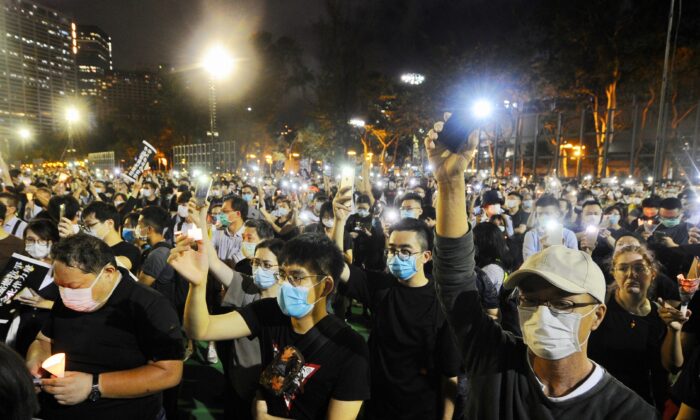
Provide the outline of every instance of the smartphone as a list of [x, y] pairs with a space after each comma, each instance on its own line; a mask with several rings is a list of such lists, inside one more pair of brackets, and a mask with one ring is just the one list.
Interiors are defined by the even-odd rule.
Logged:
[[559, 245], [563, 245], [563, 227], [561, 223], [554, 221], [548, 223], [545, 227], [547, 237], [545, 243], [548, 246]]
[[66, 207], [65, 204], [60, 204], [59, 209], [59, 222], [64, 218], [65, 218], [66, 211]]
[[213, 180], [211, 177], [200, 177], [197, 182], [194, 196], [195, 196], [196, 203], [197, 207], [201, 207], [205, 206], [208, 200]]
[[350, 188], [351, 193], [352, 197], [352, 205], [354, 211], [354, 189], [355, 171], [355, 167], [345, 167], [342, 171], [341, 178], [339, 186], [339, 191], [345, 188]]
[[654, 231], [653, 233], [653, 237], [655, 241], [660, 242], [664, 239], [663, 238], [667, 236], [664, 232], [658, 231]]
[[454, 153], [458, 153], [462, 150], [470, 135], [473, 132], [478, 128], [477, 122], [471, 116], [469, 111], [465, 109], [461, 109], [451, 113], [450, 117], [444, 124], [443, 129], [438, 136], [438, 142], [444, 145], [449, 150]]
[[587, 226], [585, 230], [585, 236], [587, 244], [591, 245], [595, 245], [597, 240], [598, 234], [599, 231], [597, 227], [593, 226]]
[[69, 175], [64, 173], [61, 173], [58, 178], [58, 182], [63, 183], [67, 181], [69, 177]]

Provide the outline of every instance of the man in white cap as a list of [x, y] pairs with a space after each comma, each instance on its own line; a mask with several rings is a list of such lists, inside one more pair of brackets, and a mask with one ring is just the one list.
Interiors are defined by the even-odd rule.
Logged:
[[592, 419], [615, 418], [654, 419], [656, 415], [655, 409], [588, 358], [586, 353], [588, 337], [601, 323], [605, 315], [605, 282], [602, 272], [586, 253], [561, 246], [552, 246], [533, 256], [517, 271], [506, 280], [505, 287], [511, 289], [518, 287], [520, 295], [518, 309], [523, 339], [506, 332], [483, 312], [475, 282], [473, 236], [468, 224], [464, 200], [464, 172], [471, 158], [475, 139], [470, 138], [471, 147], [465, 147], [462, 153], [452, 153], [439, 142], [437, 134], [443, 125], [439, 122], [426, 138], [426, 146], [438, 185], [436, 238], [434, 254], [434, 274], [462, 355], [470, 384], [465, 417], [483, 419], [560, 419], [579, 418]]

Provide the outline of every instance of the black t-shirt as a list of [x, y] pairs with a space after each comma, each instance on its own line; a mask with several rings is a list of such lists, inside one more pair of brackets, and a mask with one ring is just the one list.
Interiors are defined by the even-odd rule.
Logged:
[[137, 273], [139, 268], [140, 260], [140, 253], [139, 248], [132, 244], [125, 241], [122, 241], [110, 247], [116, 256], [122, 256], [128, 258], [131, 263], [131, 273]]
[[[281, 417], [299, 419], [326, 419], [330, 399], [345, 401], [357, 401], [369, 399], [369, 359], [367, 347], [362, 337], [333, 315], [326, 316], [304, 335], [296, 334], [292, 327], [290, 318], [282, 313], [275, 299], [263, 299], [247, 305], [240, 312], [251, 331], [253, 336], [260, 338], [262, 365], [264, 369], [272, 363], [278, 353], [285, 354], [299, 352], [303, 355], [304, 364], [293, 390], [285, 394], [278, 396], [261, 385], [260, 389], [267, 403], [269, 414]], [[316, 336], [315, 340], [307, 339]]]
[[[657, 389], [655, 378], [662, 377], [663, 368], [661, 364], [661, 345], [666, 333], [666, 327], [658, 314], [656, 305], [652, 303], [650, 313], [645, 316], [634, 315], [622, 308], [613, 295], [608, 302], [606, 316], [598, 329], [592, 332], [589, 340], [588, 353], [589, 357], [599, 363], [616, 378], [651, 404], [658, 403], [663, 400], [664, 395], [659, 395], [662, 391], [663, 385]], [[659, 409], [663, 407], [656, 405]]]
[[679, 403], [683, 403], [696, 410], [700, 410], [700, 348], [696, 348], [693, 354], [685, 364], [681, 374], [673, 387], [672, 393]]
[[[154, 290], [133, 280], [126, 270], [119, 268], [122, 277], [106, 304], [95, 312], [77, 312], [65, 307], [60, 299], [56, 300], [49, 317], [42, 330], [43, 334], [53, 340], [51, 353], [66, 353], [66, 370], [83, 372], [92, 374], [128, 370], [147, 365], [149, 361], [172, 360], [182, 360], [184, 355], [183, 340], [177, 315], [167, 300]], [[60, 406], [52, 395], [44, 393], [39, 395], [42, 410], [38, 417], [48, 419], [105, 419], [154, 420], [162, 405], [160, 393], [140, 398], [118, 399], [102, 398], [95, 402], [86, 401], [72, 406]]]
[[[363, 218], [356, 214], [349, 216], [345, 226], [345, 230], [346, 236], [356, 232], [357, 237], [353, 239], [353, 264], [368, 269], [381, 270], [385, 268], [384, 249], [386, 239], [380, 223], [371, 216]], [[365, 230], [369, 231], [371, 235], [366, 235]]]
[[512, 217], [512, 224], [514, 229], [519, 227], [521, 225], [527, 225], [527, 224], [530, 214], [521, 209], [519, 209]]
[[458, 376], [461, 359], [436, 295], [435, 285], [432, 281], [424, 286], [414, 288], [401, 286], [395, 277], [381, 272], [365, 271], [352, 267], [349, 282], [339, 284], [339, 292], [368, 305], [372, 313], [372, 327], [369, 341], [371, 360], [372, 384], [372, 400], [368, 403], [371, 416], [378, 418], [425, 419], [437, 418], [440, 414], [443, 401], [440, 397], [441, 379]]

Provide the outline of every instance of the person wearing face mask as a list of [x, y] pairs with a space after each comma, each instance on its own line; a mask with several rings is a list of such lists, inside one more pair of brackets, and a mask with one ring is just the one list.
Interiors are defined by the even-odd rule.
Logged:
[[667, 397], [668, 373], [677, 373], [683, 364], [683, 353], [681, 347], [681, 326], [688, 319], [680, 311], [664, 304], [650, 301], [647, 296], [657, 271], [654, 260], [645, 248], [634, 246], [627, 246], [617, 251], [613, 258], [612, 270], [616, 287], [607, 304], [606, 316], [599, 328], [592, 333], [589, 345], [589, 355], [625, 385], [662, 411]]
[[[30, 290], [32, 296], [19, 295], [15, 300], [22, 304], [19, 309], [19, 315], [10, 327], [11, 332], [17, 327], [16, 338], [12, 341], [9, 337], [12, 333], [8, 334], [8, 342], [13, 342], [11, 346], [24, 358], [29, 347], [36, 337], [43, 324], [48, 318], [49, 312], [59, 297], [58, 287], [53, 283], [53, 273], [49, 272], [41, 283], [25, 284]], [[30, 223], [24, 233], [25, 249], [26, 253], [33, 258], [48, 264], [53, 264], [50, 254], [52, 245], [58, 242], [59, 238], [57, 226], [50, 220], [38, 220]]]
[[189, 191], [184, 192], [180, 193], [176, 200], [177, 206], [176, 212], [171, 222], [174, 232], [172, 233], [181, 232], [187, 232], [194, 227], [193, 223], [190, 217], [188, 204], [193, 194]]
[[127, 242], [136, 246], [140, 248], [140, 243], [136, 235], [135, 230], [138, 224], [140, 213], [134, 212], [128, 214], [123, 218], [122, 223], [122, 229], [121, 235], [122, 239]]
[[499, 291], [508, 273], [512, 270], [513, 264], [513, 260], [512, 253], [509, 248], [500, 225], [496, 225], [492, 222], [483, 222], [474, 226], [475, 242], [475, 258], [476, 266], [482, 270], [494, 286], [495, 290]]
[[276, 209], [269, 213], [266, 209], [262, 208], [260, 210], [264, 218], [272, 225], [278, 239], [289, 240], [298, 235], [301, 231], [297, 223], [296, 213], [292, 208], [290, 200], [284, 196], [278, 196], [275, 200]]
[[612, 205], [614, 206], [607, 207], [604, 211], [602, 226], [606, 228], [610, 233], [612, 237], [616, 240], [621, 236], [630, 232], [622, 226], [623, 218], [623, 210], [617, 205]]
[[[351, 237], [352, 255], [352, 263], [357, 266], [369, 269], [382, 270], [385, 268], [383, 252], [385, 244], [385, 237], [383, 228], [379, 220], [373, 216], [371, 208], [371, 198], [364, 194], [360, 194], [355, 201], [355, 213], [349, 216], [344, 223], [344, 234]], [[414, 200], [417, 196], [412, 193], [406, 195], [412, 200], [402, 202], [403, 206], [413, 205], [418, 206], [416, 212], [420, 212], [420, 202]], [[336, 220], [333, 224], [338, 224]]]
[[667, 198], [661, 201], [658, 214], [660, 223], [652, 233], [637, 231], [648, 241], [655, 246], [661, 246], [669, 248], [677, 247], [688, 243], [688, 225], [681, 221], [682, 217], [682, 206], [681, 201], [677, 198]]
[[243, 274], [252, 275], [252, 271], [251, 260], [254, 256], [256, 247], [260, 242], [274, 238], [274, 231], [269, 223], [263, 220], [249, 220], [244, 223], [244, 229], [242, 237], [241, 251], [245, 259], [238, 261], [234, 267], [234, 270]]
[[[228, 196], [223, 202], [220, 214], [218, 216], [218, 224], [221, 228], [212, 231], [212, 242], [217, 252], [218, 257], [224, 261], [229, 262], [233, 265], [246, 258], [242, 251], [244, 225], [248, 211], [248, 205], [246, 201], [237, 196]], [[197, 208], [191, 207], [191, 212], [196, 212]], [[200, 227], [206, 231], [206, 226]]]
[[242, 186], [241, 192], [241, 196], [248, 205], [248, 209], [247, 220], [253, 219], [256, 220], [264, 220], [263, 216], [258, 207], [259, 205], [259, 201], [264, 199], [264, 194], [261, 198], [257, 188], [248, 184]]
[[[518, 288], [520, 293], [518, 309], [523, 337], [518, 337], [506, 332], [482, 311], [475, 282], [474, 241], [464, 204], [464, 174], [477, 143], [474, 137], [462, 154], [451, 153], [439, 141], [439, 125], [435, 125], [424, 142], [435, 174], [440, 192], [437, 213], [434, 274], [470, 381], [470, 396], [464, 413], [467, 418], [491, 419], [542, 418], [618, 418], [656, 419], [655, 410], [632, 391], [622, 385], [601, 367], [587, 358], [587, 341], [591, 331], [597, 329], [605, 315], [605, 282], [603, 274], [587, 253], [559, 245], [552, 246], [526, 260], [521, 269], [510, 275], [503, 284], [506, 289]], [[552, 196], [548, 201], [558, 211], [558, 201]]]
[[[25, 244], [23, 240], [6, 232], [4, 229], [0, 229], [0, 267], [4, 268], [14, 253], [24, 253], [25, 249]], [[7, 211], [5, 205], [0, 202], [0, 223], [4, 222], [4, 216]]]
[[40, 378], [40, 366], [50, 355], [60, 352], [65, 353], [66, 373], [63, 378], [42, 379], [39, 397], [41, 407], [40, 418], [105, 418], [154, 419], [164, 414], [160, 392], [178, 384], [182, 376], [183, 345], [177, 315], [165, 298], [132, 279], [128, 271], [117, 266], [113, 253], [105, 243], [89, 235], [77, 234], [62, 240], [52, 246], [54, 282], [58, 286], [60, 298], [55, 303], [46, 322], [28, 351], [27, 365], [33, 377]]
[[656, 195], [645, 199], [641, 201], [641, 208], [642, 216], [630, 223], [630, 230], [635, 231], [642, 231], [644, 222], [653, 225], [658, 224], [660, 203], [661, 201]]
[[118, 212], [115, 207], [104, 202], [93, 202], [85, 208], [82, 214], [83, 223], [88, 230], [87, 233], [107, 243], [115, 254], [118, 264], [132, 272], [137, 273], [140, 260], [140, 253], [138, 248], [134, 245], [124, 240], [119, 232], [120, 222], [121, 219]]
[[522, 236], [527, 230], [527, 225], [529, 214], [525, 211], [524, 206], [523, 196], [515, 191], [513, 191], [508, 193], [505, 203], [505, 206], [512, 220], [513, 230], [513, 236], [520, 235]]
[[[221, 315], [209, 315], [206, 301], [206, 284], [209, 267], [207, 253], [211, 252], [210, 247], [199, 247], [197, 251], [192, 249], [193, 240], [181, 237], [168, 262], [190, 282], [190, 292], [185, 313], [185, 331], [195, 339], [216, 340], [256, 337], [260, 340], [262, 374], [258, 383], [259, 400], [253, 406], [257, 417], [349, 419], [357, 417], [363, 400], [369, 399], [369, 367], [367, 346], [361, 336], [335, 316], [327, 313], [327, 300], [340, 276], [344, 266], [342, 254], [330, 239], [321, 234], [302, 234], [286, 243], [282, 251], [277, 278], [279, 286], [276, 299], [260, 299], [239, 310]], [[291, 385], [282, 393], [277, 392], [275, 384], [283, 381]], [[295, 381], [285, 375], [299, 375]]]
[[615, 240], [607, 229], [601, 225], [603, 218], [603, 212], [601, 204], [596, 201], [588, 201], [583, 203], [579, 231], [576, 236], [579, 241], [579, 248], [590, 254], [595, 262], [599, 264], [611, 257], [615, 246]]
[[158, 188], [157, 184], [151, 181], [147, 181], [143, 183], [143, 186], [140, 191], [136, 191], [137, 194], [140, 193], [141, 199], [138, 207], [143, 208], [150, 205], [159, 205], [159, 199], [157, 194]]
[[[424, 222], [413, 218], [405, 218], [390, 227], [387, 254], [387, 266], [390, 273], [363, 269], [354, 264], [345, 267], [338, 290], [339, 293], [367, 305], [372, 312], [372, 326], [369, 340], [372, 377], [371, 392], [372, 397], [367, 406], [367, 418], [435, 419], [440, 418], [451, 418], [454, 408], [454, 394], [442, 392], [443, 386], [456, 386], [460, 363], [457, 350], [448, 332], [448, 326], [437, 300], [435, 285], [425, 274], [424, 265], [431, 259], [432, 233]], [[341, 226], [348, 222], [351, 198], [349, 191], [339, 191], [334, 201], [335, 226]], [[337, 246], [342, 250], [344, 237], [343, 230], [335, 228], [334, 238]]]
[[484, 193], [481, 198], [482, 216], [482, 221], [488, 221], [492, 216], [499, 215], [503, 215], [506, 222], [505, 227], [505, 231], [508, 236], [513, 236], [514, 233], [512, 220], [508, 215], [503, 212], [503, 207], [504, 202], [497, 190], [489, 190]]
[[407, 193], [400, 198], [399, 208], [400, 214], [401, 219], [410, 218], [415, 219], [419, 219], [421, 216], [423, 211], [422, 204], [422, 198], [418, 195], [414, 193]]

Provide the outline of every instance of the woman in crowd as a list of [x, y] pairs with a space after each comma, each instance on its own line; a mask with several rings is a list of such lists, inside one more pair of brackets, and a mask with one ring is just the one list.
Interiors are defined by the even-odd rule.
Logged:
[[603, 225], [602, 227], [608, 230], [613, 238], [616, 239], [628, 232], [628, 231], [621, 226], [621, 222], [624, 220], [623, 216], [623, 212], [621, 208], [617, 205], [613, 205], [608, 207], [604, 210]]
[[264, 217], [273, 227], [277, 238], [284, 240], [288, 240], [300, 234], [300, 230], [296, 221], [296, 211], [293, 210], [290, 200], [287, 197], [281, 196], [276, 199], [276, 208], [273, 212], [269, 213], [263, 208], [259, 209]]
[[[53, 281], [53, 275], [50, 271], [40, 284], [26, 284], [29, 294], [21, 294], [16, 298], [21, 304], [19, 318], [14, 322], [19, 322], [16, 339], [14, 346], [18, 353], [24, 356], [44, 324], [55, 301], [59, 296], [58, 288]], [[50, 254], [52, 245], [59, 241], [58, 228], [52, 220], [40, 219], [29, 223], [24, 233], [25, 251], [33, 258], [48, 264], [53, 264]]]
[[668, 307], [662, 301], [658, 304], [648, 299], [647, 294], [658, 271], [655, 261], [646, 248], [636, 246], [627, 246], [614, 253], [612, 270], [616, 287], [607, 304], [607, 313], [600, 327], [591, 334], [588, 346], [588, 355], [624, 384], [660, 410], [666, 398], [668, 383], [665, 379], [667, 372], [677, 372], [683, 363], [680, 335], [681, 326], [687, 319], [678, 310]]

